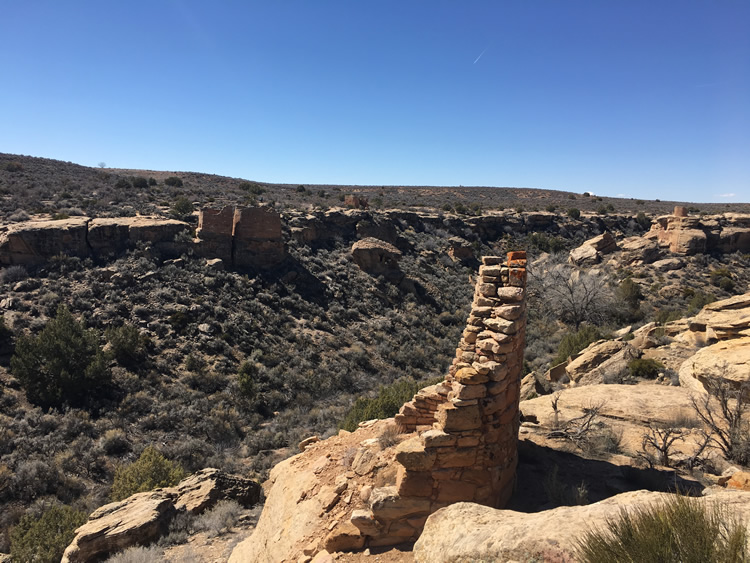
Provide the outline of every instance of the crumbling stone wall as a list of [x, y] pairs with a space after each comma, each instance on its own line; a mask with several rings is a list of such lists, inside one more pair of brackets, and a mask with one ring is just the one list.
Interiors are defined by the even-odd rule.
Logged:
[[499, 257], [484, 257], [476, 287], [470, 316], [450, 372], [440, 384], [421, 390], [412, 400], [404, 405], [395, 419], [402, 431], [417, 433], [398, 445], [396, 453], [397, 469], [396, 485], [374, 489], [369, 499], [369, 510], [354, 510], [350, 520], [368, 539], [370, 546], [389, 545], [418, 538], [428, 514], [452, 502], [467, 501], [501, 508], [511, 496], [517, 463], [517, 439], [519, 424], [519, 394], [525, 335], [526, 252], [510, 252], [505, 262]]
[[237, 268], [258, 267], [263, 268], [278, 265], [286, 255], [280, 216], [276, 211], [269, 207], [237, 208], [228, 206], [221, 209], [204, 208], [199, 213], [199, 224], [196, 233], [196, 252], [201, 256], [208, 258], [221, 258], [226, 264]]

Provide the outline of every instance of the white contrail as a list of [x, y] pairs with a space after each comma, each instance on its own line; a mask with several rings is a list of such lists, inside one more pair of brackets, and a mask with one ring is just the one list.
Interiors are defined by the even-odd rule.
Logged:
[[474, 64], [476, 64], [486, 51], [487, 49], [486, 47], [475, 60], [473, 63]]

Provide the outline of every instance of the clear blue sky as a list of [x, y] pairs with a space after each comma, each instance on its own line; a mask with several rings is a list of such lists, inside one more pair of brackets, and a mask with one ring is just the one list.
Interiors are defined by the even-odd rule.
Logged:
[[750, 3], [745, 0], [557, 0], [489, 1], [391, 0], [127, 1], [28, 0], [3, 2], [0, 29], [0, 151], [46, 157], [95, 166], [102, 161], [111, 167], [205, 172], [271, 182], [406, 185], [474, 185], [540, 187], [606, 195], [696, 201], [750, 201]]

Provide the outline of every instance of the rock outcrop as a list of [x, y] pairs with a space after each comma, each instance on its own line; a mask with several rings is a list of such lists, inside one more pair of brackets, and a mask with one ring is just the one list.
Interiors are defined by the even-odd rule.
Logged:
[[[623, 510], [631, 511], [665, 501], [671, 494], [645, 491], [637, 491], [619, 494], [600, 502], [584, 506], [562, 507], [551, 510], [529, 514], [506, 510], [496, 510], [471, 503], [460, 503], [441, 509], [428, 518], [421, 536], [414, 547], [414, 560], [419, 563], [439, 563], [475, 561], [522, 561], [535, 560], [569, 562], [576, 561], [576, 543], [587, 531], [605, 526], [608, 519], [617, 519]], [[709, 504], [718, 503], [736, 513], [745, 526], [750, 524], [750, 492], [719, 490], [699, 501]]]
[[213, 259], [217, 258], [238, 268], [266, 268], [276, 266], [286, 258], [286, 250], [283, 239], [280, 216], [270, 207], [238, 208], [227, 207], [221, 210], [203, 209], [199, 216], [198, 238], [192, 242], [188, 240], [176, 241], [177, 235], [192, 228], [189, 224], [181, 221], [152, 217], [97, 218], [79, 217], [61, 220], [24, 222], [0, 228], [0, 265], [13, 265], [38, 266], [59, 255], [83, 258], [91, 257], [100, 259], [113, 258], [140, 243], [147, 243], [163, 254], [177, 256], [191, 247], [198, 255]]
[[709, 345], [699, 350], [682, 364], [679, 370], [680, 384], [685, 387], [703, 393], [711, 380], [728, 382], [738, 389], [747, 385], [750, 380], [750, 292], [706, 305], [696, 316], [687, 321], [689, 330], [681, 339]]
[[427, 515], [451, 503], [469, 500], [493, 506], [502, 506], [512, 494], [517, 460], [517, 438], [519, 423], [519, 387], [524, 345], [526, 260], [525, 253], [508, 253], [507, 263], [496, 257], [483, 258], [471, 313], [451, 369], [443, 382], [424, 389], [402, 407], [395, 419], [363, 423], [358, 431], [307, 444], [303, 452], [274, 467], [267, 488], [267, 501], [254, 534], [236, 547], [229, 561], [233, 563], [265, 562], [311, 558], [320, 552], [393, 545], [418, 538]]
[[90, 251], [86, 241], [89, 218], [82, 217], [54, 221], [33, 221], [7, 226], [4, 231], [0, 233], [0, 263], [7, 265], [21, 264], [26, 266], [42, 264], [54, 256], [61, 254], [78, 257], [85, 257], [89, 255]]
[[370, 237], [368, 237], [354, 243], [351, 250], [351, 254], [354, 261], [363, 271], [375, 276], [383, 275], [389, 281], [397, 284], [403, 279], [405, 274], [400, 269], [398, 263], [402, 254], [396, 247], [385, 241]]
[[580, 246], [570, 252], [569, 258], [571, 262], [577, 265], [590, 264], [595, 264], [601, 262], [602, 256], [613, 252], [618, 249], [617, 243], [610, 233], [606, 232], [600, 235], [586, 241]]
[[567, 365], [565, 369], [569, 378], [573, 381], [580, 384], [592, 384], [615, 381], [621, 378], [627, 371], [627, 365], [631, 360], [640, 357], [640, 352], [628, 343], [618, 340], [607, 340], [592, 343]]
[[135, 494], [122, 501], [111, 503], [101, 507], [93, 512], [86, 523], [76, 530], [76, 535], [65, 551], [62, 563], [86, 563], [102, 560], [110, 555], [134, 545], [146, 545], [154, 541], [167, 532], [171, 521], [177, 514], [185, 512], [199, 514], [215, 505], [219, 500], [233, 499], [245, 506], [251, 506], [260, 501], [261, 486], [249, 479], [225, 473], [217, 469], [210, 468], [199, 471], [180, 482], [176, 487]]
[[660, 246], [666, 248], [674, 254], [691, 255], [714, 251], [729, 253], [737, 251], [744, 252], [750, 251], [750, 215], [729, 213], [720, 216], [700, 217], [689, 217], [683, 208], [676, 208], [674, 214], [658, 217], [654, 222], [647, 236], [656, 240]]

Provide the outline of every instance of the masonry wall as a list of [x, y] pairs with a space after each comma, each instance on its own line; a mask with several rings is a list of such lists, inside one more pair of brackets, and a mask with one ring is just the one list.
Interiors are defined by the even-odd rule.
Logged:
[[208, 258], [220, 258], [228, 265], [238, 268], [263, 268], [275, 266], [282, 262], [286, 255], [282, 234], [281, 219], [277, 212], [268, 207], [236, 208], [228, 206], [221, 209], [205, 208], [199, 212], [199, 221], [195, 248], [198, 255]]
[[395, 419], [403, 431], [417, 433], [397, 446], [396, 459], [398, 463], [396, 486], [374, 489], [370, 499], [370, 514], [352, 514], [352, 523], [370, 537], [369, 545], [387, 545], [418, 537], [427, 515], [453, 502], [468, 501], [501, 508], [512, 495], [517, 463], [517, 439], [519, 424], [519, 395], [525, 337], [526, 301], [526, 252], [510, 252], [505, 261], [499, 257], [484, 257], [475, 290], [471, 313], [448, 375], [440, 384], [421, 390], [412, 400], [404, 405]]

